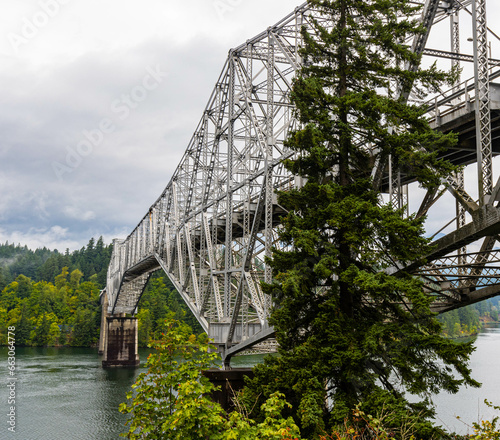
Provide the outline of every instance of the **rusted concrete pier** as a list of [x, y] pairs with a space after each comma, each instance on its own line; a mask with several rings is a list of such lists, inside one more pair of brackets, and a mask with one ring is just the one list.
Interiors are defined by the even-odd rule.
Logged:
[[102, 363], [102, 367], [135, 367], [139, 365], [138, 344], [138, 335], [137, 318], [133, 317], [126, 317], [106, 316], [105, 333], [103, 340], [103, 351], [104, 357]]
[[222, 406], [226, 411], [230, 411], [235, 408], [233, 400], [238, 391], [240, 391], [245, 385], [245, 375], [252, 379], [254, 376], [253, 370], [248, 368], [237, 368], [239, 369], [223, 370], [206, 370], [201, 373], [211, 381], [216, 386], [221, 388], [217, 391], [215, 391], [211, 394], [211, 398]]

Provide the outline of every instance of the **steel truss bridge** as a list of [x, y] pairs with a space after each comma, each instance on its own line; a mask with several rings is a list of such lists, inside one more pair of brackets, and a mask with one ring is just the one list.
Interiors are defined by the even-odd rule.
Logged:
[[[151, 274], [162, 268], [203, 328], [219, 347], [228, 366], [230, 357], [244, 350], [274, 350], [273, 329], [268, 324], [271, 301], [261, 290], [260, 281], [271, 282], [272, 274], [264, 259], [278, 243], [276, 229], [285, 210], [278, 204], [275, 191], [302, 185], [301, 179], [290, 174], [282, 162], [293, 154], [283, 145], [288, 133], [297, 127], [290, 98], [292, 79], [302, 64], [298, 49], [303, 45], [300, 30], [303, 25], [313, 34], [312, 18], [327, 26], [333, 26], [332, 19], [322, 15], [305, 3], [278, 23], [230, 52], [197, 127], [178, 166], [166, 188], [126, 239], [115, 241], [105, 290], [110, 316], [136, 313], [141, 296]], [[407, 42], [422, 58], [454, 65], [472, 65], [472, 78], [459, 82], [427, 102], [429, 119], [436, 130], [458, 132], [459, 144], [443, 155], [454, 164], [468, 166], [466, 170], [443, 180], [441, 187], [433, 191], [418, 189], [413, 176], [392, 172], [390, 159], [375, 162], [372, 175], [378, 179], [385, 198], [419, 216], [439, 214], [443, 228], [427, 227], [436, 233], [435, 246], [426, 266], [413, 265], [410, 269], [425, 281], [428, 292], [435, 298], [433, 309], [440, 313], [500, 294], [500, 251], [494, 245], [500, 238], [500, 181], [493, 180], [493, 158], [500, 153], [500, 85], [493, 82], [500, 74], [500, 61], [490, 58], [488, 38], [499, 38], [487, 27], [486, 0], [420, 0], [424, 7], [420, 18], [428, 30], [426, 34]], [[431, 31], [439, 28], [450, 41], [447, 50], [429, 48]], [[472, 53], [461, 52], [460, 34], [465, 22], [473, 26], [466, 31], [472, 38]], [[410, 91], [401, 91], [408, 100], [416, 99]]]

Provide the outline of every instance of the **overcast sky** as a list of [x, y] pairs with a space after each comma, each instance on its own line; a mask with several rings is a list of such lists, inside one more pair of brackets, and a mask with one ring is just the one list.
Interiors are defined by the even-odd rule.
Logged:
[[[281, 19], [303, 2], [295, 0], [193, 0], [186, 1], [157, 0], [3, 0], [0, 21], [0, 208], [0, 242], [21, 243], [33, 248], [44, 246], [51, 248], [74, 250], [86, 244], [90, 237], [103, 235], [106, 242], [128, 235], [166, 186], [191, 137], [225, 61], [229, 49], [239, 45]], [[492, 8], [500, 9], [494, 2], [489, 1]]]
[[194, 131], [231, 47], [235, 47], [278, 21], [301, 3], [294, 0], [191, 0], [187, 1], [157, 0], [4, 0], [2, 4], [0, 46], [0, 242], [24, 243], [33, 248], [44, 246], [61, 250], [81, 248], [93, 236], [103, 235], [106, 242], [129, 233], [166, 186]]

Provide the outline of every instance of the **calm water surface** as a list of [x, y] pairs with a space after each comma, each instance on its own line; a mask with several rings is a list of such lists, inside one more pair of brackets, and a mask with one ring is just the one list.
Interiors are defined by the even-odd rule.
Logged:
[[[500, 415], [497, 411], [493, 411], [484, 404], [484, 398], [500, 407], [500, 326], [494, 325], [482, 330], [475, 340], [476, 350], [472, 355], [470, 364], [473, 378], [482, 384], [482, 388], [462, 388], [458, 394], [453, 395], [445, 393], [441, 393], [434, 398], [437, 409], [437, 420], [451, 431], [464, 434], [473, 432], [471, 426], [473, 422], [486, 419], [490, 420], [496, 415]], [[460, 421], [455, 417], [460, 416]]]
[[[103, 370], [100, 366], [100, 358], [95, 349], [77, 348], [25, 348], [19, 347], [16, 351], [17, 364], [16, 407], [16, 434], [8, 432], [7, 415], [9, 411], [7, 399], [8, 388], [4, 386], [0, 395], [0, 439], [50, 440], [115, 440], [123, 430], [126, 417], [117, 411], [118, 404], [125, 400], [125, 395], [141, 369], [123, 369]], [[7, 357], [6, 347], [0, 347], [0, 372], [4, 383], [8, 383], [10, 378], [6, 369]], [[141, 358], [146, 359], [147, 354]]]
[[[125, 396], [136, 377], [145, 368], [103, 370], [100, 366], [100, 358], [94, 349], [66, 348], [17, 348], [16, 419], [16, 434], [7, 431], [9, 406], [7, 402], [9, 377], [7, 367], [7, 347], [0, 347], [0, 374], [2, 386], [0, 390], [0, 439], [43, 440], [116, 440], [123, 431], [126, 417], [117, 411], [118, 405], [125, 400]], [[499, 372], [500, 354], [500, 327], [485, 329], [476, 340], [477, 351], [473, 354], [471, 364], [474, 377], [484, 385], [479, 389], [463, 389], [456, 395], [440, 394], [434, 399], [438, 409], [438, 421], [451, 430], [467, 433], [467, 425], [481, 417], [490, 417], [494, 414], [481, 402], [486, 398], [500, 405], [500, 376]], [[234, 366], [250, 366], [258, 362], [259, 357], [249, 356], [233, 362]], [[144, 349], [140, 354], [142, 362], [148, 355]], [[454, 415], [459, 415], [464, 422], [457, 421]]]

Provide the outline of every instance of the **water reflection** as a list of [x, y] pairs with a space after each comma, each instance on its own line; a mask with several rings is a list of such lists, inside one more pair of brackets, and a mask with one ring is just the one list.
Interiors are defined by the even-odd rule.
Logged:
[[[472, 433], [471, 423], [486, 419], [490, 420], [498, 413], [484, 405], [484, 398], [500, 406], [500, 378], [498, 367], [500, 360], [500, 328], [497, 324], [482, 330], [478, 335], [475, 343], [476, 349], [472, 355], [470, 364], [473, 378], [483, 384], [480, 388], [463, 387], [457, 394], [440, 393], [433, 399], [437, 409], [436, 420], [450, 431], [454, 431], [461, 434]], [[458, 415], [461, 420], [456, 420]]]
[[[7, 438], [27, 440], [67, 439], [78, 440], [116, 440], [124, 429], [126, 417], [118, 412], [118, 405], [125, 400], [125, 395], [130, 389], [141, 369], [125, 369], [105, 370], [100, 367], [100, 360], [96, 350], [80, 348], [19, 348], [17, 352], [18, 377], [16, 403], [17, 422], [16, 433], [7, 437], [0, 433], [0, 438]], [[3, 397], [5, 389], [0, 395], [1, 414], [7, 414], [7, 396]], [[6, 359], [6, 347], [1, 347], [0, 352], [0, 359]], [[7, 367], [2, 364], [2, 376], [7, 378]], [[148, 352], [143, 352], [140, 357], [145, 360]]]

